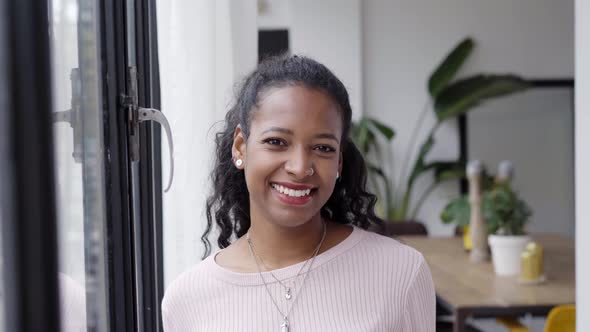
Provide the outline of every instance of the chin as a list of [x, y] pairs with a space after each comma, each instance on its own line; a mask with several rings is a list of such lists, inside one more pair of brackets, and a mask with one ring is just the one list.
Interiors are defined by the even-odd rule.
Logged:
[[279, 207], [275, 213], [271, 213], [271, 219], [282, 226], [289, 227], [297, 227], [305, 224], [314, 218], [319, 213], [319, 209], [316, 214], [310, 214], [308, 210], [303, 213], [298, 213], [294, 211], [284, 211], [287, 209]]

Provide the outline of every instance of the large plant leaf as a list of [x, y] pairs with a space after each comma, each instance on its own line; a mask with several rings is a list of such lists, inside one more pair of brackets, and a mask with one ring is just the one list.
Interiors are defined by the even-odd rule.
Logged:
[[372, 132], [367, 119], [363, 118], [353, 129], [353, 141], [365, 156], [369, 151], [375, 140], [374, 134]]
[[465, 113], [485, 99], [507, 95], [527, 89], [531, 85], [521, 78], [513, 75], [477, 75], [453, 83], [445, 88], [438, 96], [435, 100], [435, 112], [439, 122]]
[[[370, 162], [367, 162], [366, 166], [370, 177], [373, 178], [376, 192], [375, 193], [378, 197], [378, 201], [380, 202], [384, 216], [387, 214], [392, 204], [390, 196], [390, 181], [388, 177], [381, 168], [377, 166]], [[379, 182], [383, 186], [382, 190], [379, 186]], [[377, 180], [378, 177], [380, 181]]]
[[385, 174], [381, 168], [371, 163], [367, 162], [366, 165], [366, 166], [369, 171], [374, 173], [380, 176], [382, 179], [387, 180], [387, 178]]
[[471, 53], [474, 46], [474, 41], [470, 38], [466, 38], [457, 45], [446, 57], [430, 76], [428, 83], [428, 89], [432, 98], [436, 98], [439, 94], [453, 78]]
[[375, 181], [374, 186], [377, 188], [374, 188], [375, 192], [374, 193], [381, 199], [382, 192], [378, 182], [376, 179], [378, 176], [381, 180], [383, 184], [384, 183], [388, 180], [382, 169], [372, 163], [367, 161], [366, 163], [367, 171], [369, 176], [374, 178]]
[[387, 141], [389, 141], [394, 138], [395, 134], [395, 132], [392, 128], [377, 120], [372, 118], [368, 118], [368, 122], [378, 130]]
[[452, 223], [461, 226], [469, 224], [470, 220], [470, 204], [466, 195], [455, 199], [446, 205], [440, 216], [443, 223], [450, 224]]
[[457, 161], [438, 161], [432, 163], [428, 165], [429, 168], [433, 168], [435, 172], [435, 182], [440, 183], [451, 180], [461, 179], [461, 178], [465, 177], [465, 166], [463, 162]]
[[435, 142], [432, 133], [423, 143], [420, 148], [414, 167], [410, 175], [408, 182], [408, 186], [407, 190], [409, 190], [416, 179], [419, 175], [428, 170], [427, 166], [425, 163], [425, 158], [428, 153], [432, 148]]
[[396, 135], [393, 129], [379, 121], [372, 118], [364, 117], [357, 124], [353, 124], [351, 132], [351, 136], [354, 142], [365, 156], [373, 149], [378, 153], [380, 149], [376, 137], [379, 134], [389, 141]]

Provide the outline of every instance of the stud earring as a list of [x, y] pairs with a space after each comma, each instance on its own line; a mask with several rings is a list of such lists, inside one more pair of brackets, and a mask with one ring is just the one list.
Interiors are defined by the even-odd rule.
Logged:
[[336, 179], [339, 179], [340, 175], [338, 171], [337, 170]]
[[238, 168], [242, 166], [243, 162], [242, 159], [237, 159], [235, 162], [236, 167], [238, 167]]

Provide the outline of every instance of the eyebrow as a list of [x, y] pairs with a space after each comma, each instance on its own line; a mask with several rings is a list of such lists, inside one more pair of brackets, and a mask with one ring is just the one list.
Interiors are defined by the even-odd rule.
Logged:
[[[277, 127], [270, 127], [262, 132], [262, 134], [265, 134], [269, 132], [278, 132], [283, 133], [289, 135], [293, 135], [293, 131], [290, 130], [285, 128]], [[322, 133], [314, 136], [314, 138], [320, 138], [331, 139], [339, 143], [339, 139], [334, 135], [330, 133]]]

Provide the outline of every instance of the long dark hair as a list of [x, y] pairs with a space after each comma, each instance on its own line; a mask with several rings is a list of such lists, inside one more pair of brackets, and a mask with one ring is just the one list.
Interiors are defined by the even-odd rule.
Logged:
[[229, 246], [232, 235], [240, 237], [246, 233], [250, 227], [249, 198], [244, 173], [233, 165], [232, 154], [233, 137], [236, 126], [240, 125], [246, 139], [250, 133], [251, 114], [256, 107], [263, 92], [273, 87], [291, 86], [298, 85], [320, 90], [328, 94], [339, 106], [343, 123], [342, 142], [341, 147], [343, 162], [342, 172], [331, 196], [321, 210], [322, 217], [344, 224], [352, 224], [365, 229], [372, 225], [381, 225], [382, 221], [373, 213], [377, 197], [366, 190], [367, 171], [363, 157], [349, 137], [352, 112], [347, 91], [341, 81], [325, 66], [307, 57], [294, 55], [271, 57], [259, 64], [258, 68], [245, 78], [237, 94], [235, 103], [225, 117], [225, 125], [222, 131], [216, 134], [216, 151], [214, 168], [211, 175], [213, 186], [212, 192], [206, 202], [207, 227], [201, 239], [205, 246], [205, 258], [211, 253], [211, 244], [208, 238], [214, 221], [221, 230], [217, 240], [220, 249]]

